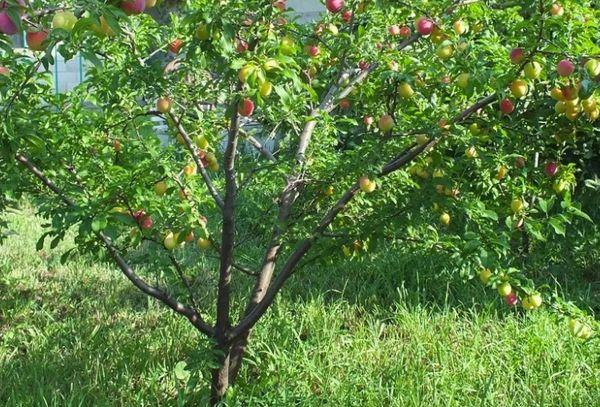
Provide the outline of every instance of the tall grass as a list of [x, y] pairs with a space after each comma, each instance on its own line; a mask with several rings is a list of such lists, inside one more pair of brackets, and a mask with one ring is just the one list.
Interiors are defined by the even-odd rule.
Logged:
[[[226, 404], [237, 406], [597, 406], [600, 399], [600, 345], [598, 339], [582, 342], [569, 336], [565, 324], [546, 308], [527, 314], [509, 310], [490, 290], [484, 290], [480, 284], [449, 281], [436, 275], [436, 259], [382, 252], [372, 259], [306, 269], [296, 275], [254, 333], [244, 369]], [[76, 257], [63, 266], [58, 259], [71, 244], [68, 240], [54, 250], [35, 251], [35, 242], [41, 231], [38, 220], [27, 210], [9, 216], [14, 233], [0, 249], [0, 406], [108, 406], [205, 405], [210, 358], [209, 345], [181, 319], [133, 289], [113, 266], [85, 257]], [[598, 280], [573, 272], [568, 281], [569, 297], [598, 310]]]

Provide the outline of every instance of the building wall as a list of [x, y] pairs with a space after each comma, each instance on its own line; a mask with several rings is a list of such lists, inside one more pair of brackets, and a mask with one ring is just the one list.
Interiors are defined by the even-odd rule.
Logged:
[[320, 13], [324, 12], [325, 8], [323, 4], [318, 0], [288, 0], [288, 7], [292, 8], [300, 14], [300, 21], [311, 21], [317, 19]]

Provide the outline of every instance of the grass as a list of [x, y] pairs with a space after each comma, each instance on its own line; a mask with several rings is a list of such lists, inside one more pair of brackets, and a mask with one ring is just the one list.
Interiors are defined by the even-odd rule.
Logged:
[[[582, 342], [569, 336], [564, 322], [546, 308], [525, 315], [508, 310], [492, 293], [475, 284], [444, 283], [435, 277], [435, 262], [383, 253], [377, 261], [340, 264], [329, 268], [311, 268], [296, 276], [256, 330], [240, 380], [232, 390], [227, 403], [232, 406], [595, 406], [600, 398], [600, 345], [598, 339]], [[60, 255], [72, 245], [67, 241], [52, 250], [35, 251], [35, 243], [41, 231], [38, 220], [27, 210], [9, 216], [14, 233], [0, 249], [0, 406], [150, 406], [205, 405], [210, 361], [209, 344], [178, 317], [136, 291], [112, 265], [77, 256], [64, 266], [59, 264]], [[570, 281], [570, 297], [598, 309], [597, 281], [591, 283], [573, 275]]]

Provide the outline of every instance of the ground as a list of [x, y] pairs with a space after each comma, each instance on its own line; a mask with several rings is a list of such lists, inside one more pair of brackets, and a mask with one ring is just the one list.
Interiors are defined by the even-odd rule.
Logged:
[[[475, 281], [441, 283], [435, 279], [434, 263], [386, 252], [373, 260], [341, 263], [334, 266], [307, 268], [297, 275], [256, 330], [242, 376], [230, 394], [228, 405], [261, 406], [564, 406], [594, 406], [600, 399], [600, 341], [596, 339], [585, 342], [570, 337], [565, 323], [546, 307], [526, 315], [507, 308], [493, 292]], [[190, 328], [184, 320], [137, 292], [113, 266], [90, 258], [76, 257], [63, 266], [58, 259], [73, 244], [67, 240], [52, 251], [48, 246], [38, 253], [34, 246], [41, 232], [40, 220], [26, 207], [9, 216], [14, 232], [0, 251], [0, 405], [15, 406], [147, 406], [204, 405], [209, 365], [208, 343]], [[597, 301], [597, 287], [575, 275], [569, 295], [580, 304]]]

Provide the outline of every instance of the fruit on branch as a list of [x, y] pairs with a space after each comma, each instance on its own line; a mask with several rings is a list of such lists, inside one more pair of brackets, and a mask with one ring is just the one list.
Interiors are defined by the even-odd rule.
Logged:
[[451, 218], [449, 214], [445, 212], [441, 214], [439, 218], [440, 223], [444, 225], [444, 226], [448, 226], [450, 224], [451, 220]]
[[52, 20], [52, 27], [55, 29], [62, 29], [71, 32], [78, 20], [72, 11], [60, 11], [55, 13]]
[[559, 114], [565, 113], [566, 111], [566, 107], [565, 102], [559, 101], [555, 103], [555, 112]]
[[363, 119], [363, 124], [364, 122], [365, 126], [369, 127], [373, 124], [374, 120], [372, 116], [365, 116]]
[[420, 35], [425, 36], [427, 36], [431, 34], [433, 30], [434, 26], [434, 25], [433, 21], [425, 17], [420, 17], [417, 21], [416, 23], [417, 31]]
[[268, 81], [265, 81], [260, 85], [259, 90], [261, 97], [266, 98], [271, 94], [273, 89], [273, 85]]
[[460, 20], [456, 20], [453, 24], [453, 28], [455, 32], [457, 35], [461, 35], [465, 33], [467, 31], [467, 27], [464, 21]]
[[400, 27], [397, 25], [393, 25], [389, 27], [388, 30], [391, 36], [396, 36], [400, 35]]
[[369, 178], [365, 176], [361, 176], [363, 177], [360, 177], [358, 182], [361, 190], [366, 193], [370, 193], [374, 191], [376, 188], [376, 183], [373, 181], [369, 180]]
[[352, 11], [348, 10], [347, 10], [342, 13], [342, 20], [347, 23], [350, 23], [352, 20], [353, 15]]
[[337, 13], [343, 8], [345, 3], [344, 0], [326, 0], [326, 7], [329, 12], [333, 13]]
[[363, 71], [367, 70], [370, 66], [370, 65], [367, 61], [361, 60], [358, 65], [360, 70]]
[[524, 68], [524, 74], [527, 79], [534, 80], [539, 78], [541, 74], [542, 70], [542, 67], [540, 63], [536, 61], [532, 61], [527, 63]]
[[138, 221], [141, 228], [145, 230], [151, 229], [153, 225], [153, 221], [150, 215], [145, 215]]
[[580, 88], [580, 84], [578, 82], [577, 84], [565, 86], [561, 89], [561, 93], [563, 96], [564, 100], [568, 100], [566, 101], [577, 99], [579, 95]]
[[184, 241], [188, 243], [193, 242], [195, 238], [194, 232], [192, 231], [191, 231], [184, 237]]
[[456, 79], [457, 86], [458, 86], [463, 89], [465, 89], [468, 87], [470, 79], [470, 74], [468, 73], [462, 73], [458, 75]]
[[157, 195], [161, 196], [165, 194], [168, 188], [167, 183], [163, 181], [158, 181], [154, 186], [154, 190]]
[[320, 54], [320, 50], [318, 46], [313, 44], [314, 45], [308, 45], [305, 47], [305, 51], [311, 58], [315, 58], [316, 57]]
[[556, 3], [555, 3], [551, 5], [550, 10], [550, 14], [553, 16], [559, 17], [563, 15], [564, 13], [564, 9], [560, 4]]
[[211, 248], [212, 244], [210, 240], [208, 239], [203, 238], [199, 238], [197, 241], [197, 245], [199, 249], [203, 250], [207, 250]]
[[543, 301], [542, 297], [540, 293], [534, 293], [524, 298], [522, 304], [524, 309], [528, 310], [532, 310], [540, 307]]
[[242, 53], [246, 52], [249, 48], [249, 44], [244, 40], [241, 39], [236, 42], [236, 50], [238, 53]]
[[379, 129], [383, 132], [386, 133], [390, 131], [391, 131], [394, 126], [394, 121], [391, 115], [383, 115], [379, 120], [378, 125]]
[[524, 208], [525, 205], [524, 204], [523, 200], [519, 198], [516, 198], [512, 200], [511, 205], [511, 210], [513, 213], [517, 213], [521, 212]]
[[518, 302], [518, 298], [516, 294], [514, 292], [510, 292], [509, 294], [504, 297], [504, 300], [507, 305], [511, 307], [515, 306]]
[[434, 44], [440, 44], [444, 41], [448, 39], [448, 36], [439, 27], [434, 25], [430, 38], [431, 42]]
[[191, 164], [186, 165], [183, 170], [184, 175], [189, 177], [190, 176], [197, 174], [197, 169], [195, 164], [193, 163], [189, 163]]
[[196, 37], [201, 41], [208, 41], [210, 38], [210, 30], [207, 24], [203, 23], [202, 23], [197, 27], [196, 32]]
[[600, 60], [592, 58], [587, 61], [584, 66], [590, 77], [593, 78], [600, 76]]
[[238, 71], [238, 77], [241, 83], [246, 83], [251, 76], [251, 75], [255, 74], [256, 70], [255, 66], [249, 64], [244, 66]]
[[17, 33], [18, 32], [18, 28], [16, 24], [15, 24], [7, 12], [0, 12], [0, 33], [2, 33], [8, 35], [13, 35]]
[[178, 243], [178, 234], [174, 234], [174, 233], [169, 231], [166, 235], [163, 241], [163, 243], [164, 247], [168, 250], [173, 250], [177, 247]]
[[137, 223], [140, 227], [141, 228], [145, 230], [152, 228], [153, 224], [153, 221], [150, 215], [147, 215], [145, 211], [139, 210], [132, 214], [132, 216]]
[[48, 37], [48, 32], [44, 30], [40, 31], [35, 31], [27, 32], [26, 37], [26, 41], [29, 48], [34, 51], [42, 51], [46, 49], [47, 44], [44, 44], [44, 42]]
[[519, 64], [523, 61], [525, 57], [525, 53], [523, 49], [524, 48], [513, 48], [508, 56], [513, 64]]
[[275, 69], [279, 68], [279, 64], [277, 60], [273, 59], [267, 59], [263, 64], [263, 69], [267, 72], [271, 71]]
[[512, 293], [512, 288], [509, 282], [503, 282], [497, 287], [498, 293], [501, 295], [499, 296], [505, 297]]
[[480, 271], [479, 276], [480, 281], [485, 285], [487, 285], [492, 275], [491, 269], [485, 268]]
[[450, 45], [442, 45], [436, 49], [436, 54], [440, 59], [445, 60], [446, 60], [452, 57], [454, 52], [454, 48]]
[[399, 67], [399, 65], [396, 60], [395, 62], [394, 60], [388, 62], [388, 68], [392, 71], [398, 71]]
[[287, 0], [277, 0], [272, 3], [272, 5], [273, 7], [281, 11], [285, 11], [287, 6]]
[[419, 134], [415, 136], [415, 141], [418, 145], [422, 145], [426, 144], [429, 140], [429, 137], [425, 134]]
[[559, 101], [564, 101], [565, 99], [561, 88], [556, 87], [551, 89], [550, 94], [553, 99]]
[[330, 185], [325, 189], [324, 194], [327, 196], [332, 196], [334, 193], [334, 187], [331, 185]]
[[397, 90], [398, 93], [400, 97], [406, 99], [411, 97], [414, 95], [414, 91], [411, 86], [411, 85], [405, 82], [403, 82], [398, 85]]
[[115, 139], [113, 142], [113, 148], [116, 153], [118, 153], [122, 151], [122, 145], [119, 139]]
[[476, 148], [473, 146], [471, 146], [467, 148], [465, 152], [465, 156], [469, 159], [472, 159], [478, 157], [478, 154]]
[[287, 55], [292, 55], [295, 51], [295, 45], [294, 41], [291, 37], [287, 36], [286, 36], [281, 39], [280, 45], [279, 47], [282, 54]]
[[238, 113], [243, 116], [248, 117], [252, 115], [254, 111], [255, 106], [253, 101], [249, 98], [245, 98], [240, 101], [240, 102], [238, 106]]
[[595, 110], [591, 111], [586, 111], [586, 114], [590, 122], [593, 122], [597, 120], [600, 116], [600, 108], [597, 107]]
[[341, 109], [346, 110], [350, 108], [351, 107], [351, 103], [348, 99], [344, 98], [339, 101], [339, 105]]
[[558, 165], [556, 162], [552, 161], [551, 161], [547, 163], [544, 170], [546, 175], [549, 177], [553, 177], [557, 174], [558, 170]]
[[145, 0], [145, 8], [147, 9], [155, 7], [157, 3], [157, 0]]
[[170, 98], [166, 97], [162, 97], [157, 100], [157, 110], [161, 113], [166, 114], [170, 112], [172, 107], [172, 101]]
[[169, 45], [169, 49], [172, 53], [177, 54], [179, 53], [184, 44], [184, 42], [183, 41], [179, 39], [174, 39]]
[[481, 130], [478, 124], [479, 123], [473, 123], [469, 126], [469, 130], [472, 135], [476, 136], [481, 133]]
[[505, 98], [507, 99], [503, 99], [500, 103], [500, 110], [503, 114], [507, 115], [512, 113], [513, 112], [515, 108], [513, 102], [509, 99]]
[[412, 31], [409, 26], [404, 26], [400, 28], [400, 32], [399, 35], [404, 38], [406, 38], [410, 36], [412, 32]]
[[591, 112], [595, 110], [597, 106], [597, 102], [595, 98], [592, 96], [588, 97], [590, 98], [584, 99], [581, 103], [581, 104], [584, 110], [587, 113]]
[[0, 75], [5, 76], [10, 76], [10, 69], [4, 66], [0, 66]]
[[206, 153], [206, 160], [208, 164], [208, 167], [210, 170], [215, 172], [219, 170], [219, 165], [216, 157], [213, 153], [209, 152], [210, 153]]
[[526, 96], [528, 92], [528, 83], [521, 79], [516, 79], [511, 83], [510, 88], [511, 92], [515, 98], [522, 98]]
[[501, 180], [505, 178], [507, 174], [508, 170], [508, 168], [507, 167], [503, 165], [498, 170], [496, 177], [497, 180]]
[[568, 59], [564, 59], [559, 62], [556, 69], [558, 74], [563, 77], [566, 77], [570, 75], [574, 72], [575, 68], [574, 64], [569, 60]]
[[130, 15], [134, 15], [143, 13], [145, 9], [145, 0], [123, 0], [120, 4], [121, 9], [127, 14]]

